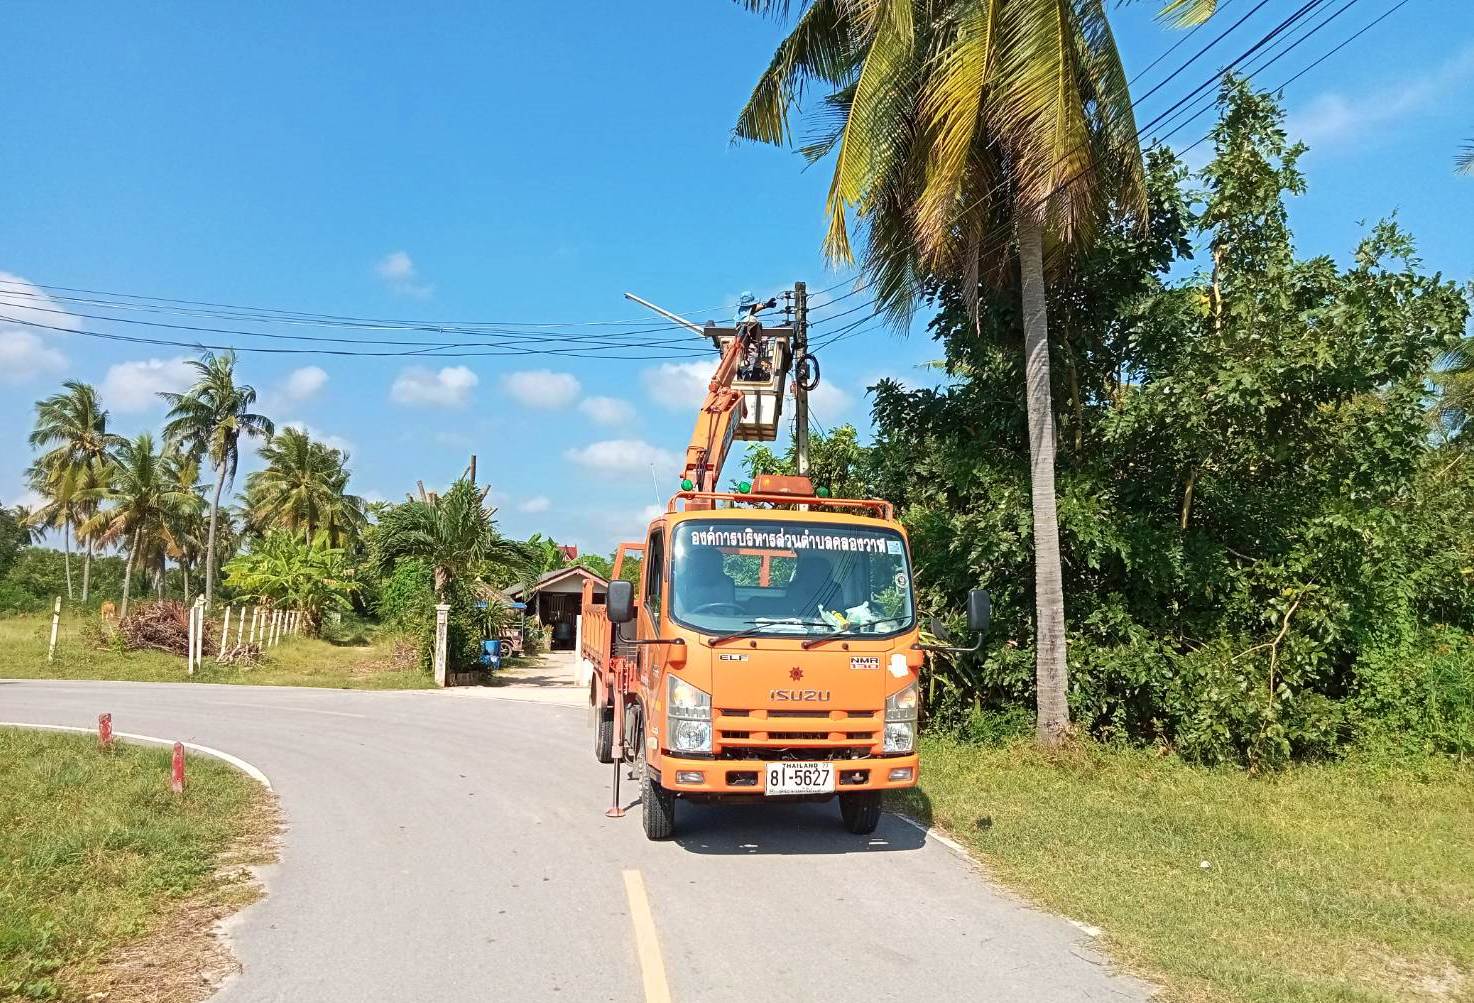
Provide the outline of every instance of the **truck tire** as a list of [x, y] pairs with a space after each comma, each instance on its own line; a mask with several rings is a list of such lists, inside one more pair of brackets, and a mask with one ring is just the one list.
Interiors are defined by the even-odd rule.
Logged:
[[645, 834], [650, 841], [660, 841], [669, 839], [673, 836], [675, 828], [675, 795], [655, 781], [647, 764], [642, 750], [638, 763], [640, 767], [642, 819]]
[[610, 764], [614, 762], [613, 750], [613, 708], [595, 707], [595, 725], [594, 752], [598, 762], [604, 764]]
[[882, 795], [880, 791], [867, 791], [839, 795], [840, 810], [844, 826], [848, 832], [858, 835], [869, 835], [876, 829], [881, 815]]

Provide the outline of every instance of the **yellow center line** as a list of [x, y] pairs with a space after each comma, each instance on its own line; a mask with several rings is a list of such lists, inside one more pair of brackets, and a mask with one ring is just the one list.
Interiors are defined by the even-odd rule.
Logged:
[[630, 908], [630, 914], [634, 930], [637, 954], [642, 972], [646, 1003], [670, 1003], [671, 998], [666, 976], [666, 971], [642, 874], [639, 870], [623, 870], [623, 876]]

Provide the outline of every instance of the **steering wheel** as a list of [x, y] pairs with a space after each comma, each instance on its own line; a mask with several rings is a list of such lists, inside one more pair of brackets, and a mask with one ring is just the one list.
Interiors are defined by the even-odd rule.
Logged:
[[735, 612], [739, 614], [743, 612], [740, 606], [731, 602], [713, 602], [700, 605], [688, 611], [689, 614], [698, 614], [717, 611], [719, 609], [723, 609]]

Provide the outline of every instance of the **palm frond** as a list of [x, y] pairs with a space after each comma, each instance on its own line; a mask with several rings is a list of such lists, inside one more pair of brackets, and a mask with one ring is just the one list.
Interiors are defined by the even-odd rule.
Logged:
[[1456, 157], [1456, 169], [1461, 173], [1474, 175], [1474, 141], [1466, 144], [1462, 152]]
[[1159, 13], [1159, 17], [1179, 27], [1191, 27], [1202, 23], [1213, 16], [1218, 6], [1218, 0], [1170, 0]]
[[767, 70], [763, 73], [738, 118], [734, 131], [736, 138], [778, 145], [788, 142], [788, 113], [802, 93], [804, 83], [811, 78], [839, 85], [852, 72], [856, 59], [850, 23], [843, 17], [841, 0], [818, 0], [802, 16], [791, 33], [780, 44]]

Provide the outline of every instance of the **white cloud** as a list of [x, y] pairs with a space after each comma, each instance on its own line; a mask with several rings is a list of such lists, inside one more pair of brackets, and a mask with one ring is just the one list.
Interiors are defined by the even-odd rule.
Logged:
[[389, 289], [396, 293], [417, 298], [426, 298], [433, 293], [433, 286], [421, 282], [416, 265], [411, 257], [406, 251], [396, 250], [385, 255], [374, 267], [374, 271]]
[[298, 402], [307, 400], [316, 395], [327, 384], [329, 377], [325, 370], [317, 366], [308, 366], [293, 370], [282, 384], [281, 393], [285, 399]]
[[825, 379], [809, 395], [811, 421], [815, 419], [827, 428], [839, 422], [841, 417], [847, 413], [852, 403], [852, 396], [833, 382]]
[[413, 406], [461, 407], [468, 402], [471, 392], [480, 382], [475, 372], [464, 366], [446, 367], [436, 372], [424, 367], [412, 366], [401, 371], [391, 386], [390, 399], [396, 403]]
[[642, 372], [642, 381], [651, 399], [658, 404], [670, 410], [687, 411], [696, 408], [704, 401], [717, 364], [715, 359], [682, 363], [664, 363]]
[[38, 287], [22, 278], [8, 272], [0, 272], [0, 381], [17, 384], [42, 376], [55, 375], [67, 369], [68, 357], [53, 345], [54, 341], [65, 336], [47, 329], [54, 327], [69, 328], [76, 322]]
[[1288, 118], [1287, 130], [1291, 138], [1304, 141], [1313, 147], [1338, 145], [1363, 137], [1378, 126], [1403, 121], [1412, 116], [1446, 107], [1447, 101], [1463, 92], [1465, 84], [1474, 74], [1474, 46], [1468, 46], [1447, 61], [1423, 73], [1398, 77], [1396, 81], [1352, 95], [1335, 92], [1322, 92]]
[[0, 331], [0, 381], [16, 384], [23, 383], [44, 375], [54, 375], [65, 371], [68, 365], [68, 359], [62, 352], [47, 345], [43, 339], [28, 331], [15, 329]]
[[161, 392], [184, 392], [193, 384], [197, 375], [185, 355], [168, 359], [153, 358], [116, 364], [108, 368], [99, 391], [104, 405], [117, 412], [142, 412], [163, 404], [157, 395]]
[[551, 507], [551, 500], [545, 496], [539, 495], [525, 500], [517, 506], [519, 511], [525, 513], [540, 513], [548, 511]]
[[563, 454], [567, 460], [587, 469], [600, 472], [621, 471], [643, 471], [653, 463], [657, 470], [676, 468], [678, 461], [676, 455], [642, 440], [622, 439], [598, 441], [580, 449], [569, 449]]
[[502, 377], [501, 383], [506, 392], [516, 400], [526, 406], [539, 409], [558, 409], [568, 406], [577, 398], [581, 390], [581, 385], [577, 378], [569, 373], [541, 369], [509, 373]]
[[596, 396], [583, 399], [579, 405], [579, 410], [599, 424], [610, 425], [623, 425], [633, 420], [635, 416], [635, 409], [629, 402], [620, 398]]
[[302, 432], [314, 441], [345, 453], [350, 453], [353, 449], [353, 445], [349, 440], [337, 435], [326, 433], [303, 421], [293, 420], [281, 424], [279, 428], [292, 428]]

